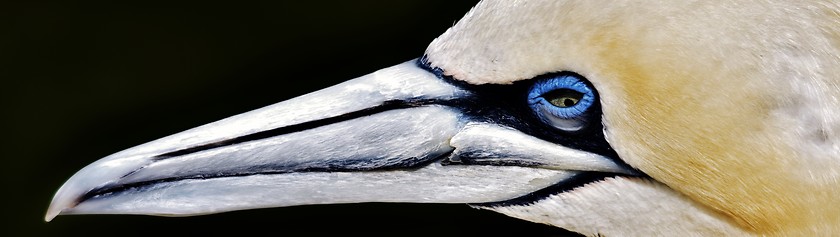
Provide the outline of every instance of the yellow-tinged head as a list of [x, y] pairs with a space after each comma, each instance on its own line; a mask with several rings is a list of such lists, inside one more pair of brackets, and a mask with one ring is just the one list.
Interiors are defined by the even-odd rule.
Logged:
[[47, 221], [60, 214], [112, 214], [195, 215], [256, 208], [333, 203], [380, 202], [462, 203], [591, 235], [649, 236], [670, 234], [704, 236], [736, 235], [840, 235], [840, 111], [840, 4], [832, 2], [811, 3], [776, 1], [624, 1], [490, 0], [481, 2], [460, 22], [430, 44], [425, 56], [315, 92], [146, 143], [102, 158], [77, 172], [57, 192], [45, 217]]
[[673, 189], [729, 218], [749, 232], [759, 234], [840, 233], [840, 71], [840, 6], [834, 2], [756, 1], [619, 1], [483, 1], [463, 19], [429, 46], [427, 56], [432, 66], [442, 69], [445, 75], [474, 84], [507, 84], [550, 72], [572, 71], [587, 77], [601, 94], [606, 138], [623, 160]]

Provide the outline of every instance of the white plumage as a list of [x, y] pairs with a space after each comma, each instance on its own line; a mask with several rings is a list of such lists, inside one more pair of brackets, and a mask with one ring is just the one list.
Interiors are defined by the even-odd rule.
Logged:
[[[314, 93], [148, 143], [110, 156], [85, 168], [68, 181], [53, 200], [47, 220], [60, 213], [125, 213], [171, 215], [191, 215], [252, 208], [360, 201], [486, 203], [476, 206], [530, 221], [549, 224], [588, 235], [648, 236], [655, 235], [719, 236], [724, 235], [835, 235], [840, 233], [840, 111], [840, 4], [835, 2], [737, 1], [515, 1], [483, 0], [460, 21], [429, 45], [425, 57]], [[573, 73], [597, 90], [599, 104], [572, 120], [598, 130], [557, 131], [534, 117], [520, 91], [558, 73]], [[568, 184], [585, 174], [604, 175], [580, 184]], [[575, 96], [568, 87], [548, 96]], [[566, 189], [546, 194], [538, 191], [560, 186]], [[529, 193], [540, 196], [515, 202]], [[561, 107], [578, 105], [573, 98]], [[584, 118], [597, 115], [595, 122]]]

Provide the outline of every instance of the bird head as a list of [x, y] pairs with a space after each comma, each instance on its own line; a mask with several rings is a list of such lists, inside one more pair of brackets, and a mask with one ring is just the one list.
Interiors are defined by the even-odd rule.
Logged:
[[840, 8], [836, 3], [671, 1], [657, 3], [628, 1], [481, 1], [465, 17], [430, 44], [423, 56], [325, 89], [156, 140], [110, 155], [80, 170], [59, 189], [48, 210], [47, 221], [59, 214], [141, 214], [186, 216], [256, 208], [333, 203], [382, 202], [462, 203], [586, 234], [643, 235], [680, 232], [722, 235], [784, 235], [840, 232], [840, 95], [840, 34], [837, 21]]

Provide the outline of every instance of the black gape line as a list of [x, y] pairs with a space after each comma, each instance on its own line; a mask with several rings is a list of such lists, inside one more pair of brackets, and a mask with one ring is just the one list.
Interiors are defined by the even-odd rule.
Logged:
[[[528, 80], [521, 80], [509, 85], [486, 84], [482, 85], [474, 85], [443, 75], [442, 69], [430, 67], [425, 56], [417, 61], [418, 66], [431, 72], [444, 81], [472, 93], [471, 96], [449, 100], [444, 100], [432, 98], [414, 98], [406, 100], [395, 100], [385, 101], [380, 105], [340, 115], [262, 131], [212, 143], [205, 144], [169, 152], [155, 156], [154, 160], [162, 160], [241, 143], [265, 139], [371, 115], [391, 110], [411, 108], [432, 105], [440, 105], [452, 107], [458, 109], [469, 119], [473, 121], [486, 122], [507, 126], [541, 139], [571, 148], [598, 154], [609, 158], [628, 169], [633, 169], [621, 160], [606, 140], [603, 133], [604, 126], [600, 123], [602, 113], [597, 90], [594, 91], [596, 99], [589, 112], [585, 113], [581, 119], [589, 123], [580, 130], [572, 131], [563, 131], [546, 124], [536, 116], [527, 103], [528, 90], [535, 82], [562, 74], [573, 74], [581, 78], [585, 78], [572, 72], [547, 73]], [[594, 88], [589, 82], [584, 80], [590, 88]]]
[[465, 98], [459, 103], [454, 103], [450, 105], [460, 109], [470, 120], [475, 121], [492, 123], [510, 127], [522, 132], [540, 139], [570, 148], [597, 154], [608, 158], [627, 169], [636, 170], [621, 160], [605, 138], [603, 131], [604, 127], [601, 122], [602, 112], [597, 90], [588, 81], [584, 80], [595, 92], [596, 100], [581, 120], [588, 121], [587, 125], [578, 131], [564, 131], [547, 124], [537, 117], [527, 103], [528, 89], [538, 81], [564, 74], [570, 74], [585, 78], [575, 73], [566, 71], [541, 75], [528, 80], [520, 80], [507, 85], [491, 84], [475, 85], [464, 82], [443, 74], [443, 70], [438, 68], [432, 68], [425, 55], [417, 61], [419, 66], [433, 73], [441, 79], [464, 90], [471, 92], [472, 96]]
[[[621, 160], [606, 141], [602, 131], [600, 102], [596, 101], [582, 119], [590, 122], [578, 131], [563, 131], [546, 124], [535, 115], [527, 103], [528, 90], [535, 82], [562, 74], [574, 74], [570, 72], [550, 73], [529, 80], [517, 81], [510, 85], [472, 85], [444, 75], [441, 69], [431, 68], [424, 57], [417, 61], [418, 66], [432, 72], [439, 78], [450, 84], [471, 92], [468, 96], [454, 99], [418, 98], [385, 101], [380, 105], [344, 114], [266, 130], [212, 143], [204, 144], [165, 153], [152, 157], [152, 161], [158, 161], [242, 143], [265, 139], [291, 133], [303, 131], [327, 125], [359, 118], [392, 110], [438, 105], [458, 109], [469, 121], [487, 122], [510, 127], [535, 137], [567, 147], [597, 154], [607, 157], [626, 169], [635, 170]], [[433, 162], [439, 162], [444, 165], [470, 165], [471, 162], [452, 162], [446, 159], [452, 154], [450, 152], [436, 156], [418, 157], [388, 163], [378, 162], [367, 162], [363, 160], [326, 162], [314, 164], [289, 164], [261, 166], [219, 173], [192, 175], [150, 180], [133, 183], [101, 186], [81, 195], [78, 201], [108, 196], [127, 191], [139, 191], [154, 187], [158, 184], [186, 180], [198, 180], [229, 177], [236, 177], [297, 172], [337, 172], [360, 171], [409, 170], [421, 168]], [[472, 205], [492, 206], [520, 204], [537, 201], [556, 193], [564, 192], [583, 185], [610, 177], [618, 176], [618, 174], [598, 172], [582, 172], [569, 179], [533, 193], [506, 201]], [[525, 164], [521, 163], [473, 164], [474, 165], [500, 165], [533, 166], [538, 164]], [[137, 169], [123, 176], [131, 176]]]
[[[593, 153], [609, 158], [624, 169], [631, 170], [639, 176], [645, 176], [643, 172], [639, 171], [623, 161], [606, 140], [603, 131], [605, 126], [601, 123], [602, 113], [598, 92], [592, 84], [582, 76], [573, 72], [564, 71], [544, 74], [528, 80], [521, 80], [505, 85], [493, 84], [473, 85], [444, 74], [443, 69], [432, 67], [425, 55], [417, 61], [418, 66], [434, 74], [442, 80], [472, 93], [471, 97], [462, 99], [468, 103], [460, 103], [455, 105], [471, 120], [492, 123], [510, 127], [540, 139], [570, 148]], [[527, 101], [529, 89], [536, 82], [564, 74], [569, 75], [574, 75], [582, 79], [595, 92], [595, 102], [583, 116], [582, 120], [587, 122], [586, 126], [577, 131], [564, 131], [547, 124], [538, 117], [529, 106]], [[594, 182], [617, 176], [635, 176], [631, 175], [600, 172], [582, 172], [568, 179], [524, 196], [500, 202], [480, 203], [469, 205], [491, 207], [530, 204], [543, 199], [551, 195], [569, 191], [575, 188]], [[444, 161], [448, 165], [469, 164], [464, 163]], [[467, 104], [471, 106], [457, 106]]]
[[[364, 160], [337, 161], [312, 164], [282, 165], [268, 165], [253, 169], [231, 171], [207, 174], [190, 175], [157, 179], [124, 184], [115, 184], [102, 186], [91, 190], [80, 196], [76, 203], [80, 203], [86, 200], [107, 197], [119, 193], [129, 191], [142, 191], [153, 188], [158, 184], [188, 180], [202, 180], [218, 178], [243, 177], [255, 175], [265, 175], [314, 172], [354, 172], [377, 171], [402, 170], [412, 170], [419, 169], [451, 155], [451, 151], [436, 156], [418, 157], [387, 163], [381, 162], [372, 162]], [[121, 177], [125, 178], [139, 170], [135, 170]]]
[[[319, 163], [306, 163], [266, 165], [244, 169], [204, 174], [189, 175], [148, 180], [139, 182], [122, 184], [109, 184], [91, 190], [80, 196], [77, 203], [90, 199], [110, 196], [116, 193], [128, 191], [138, 191], [150, 188], [157, 184], [187, 180], [199, 180], [230, 177], [241, 177], [255, 175], [263, 175], [280, 174], [296, 172], [350, 172], [418, 169], [436, 161], [441, 160], [451, 155], [451, 151], [436, 156], [414, 157], [388, 162], [364, 160], [349, 160], [327, 161]], [[462, 102], [458, 100], [444, 100], [415, 98], [407, 100], [390, 100], [376, 106], [355, 111], [344, 114], [261, 131], [211, 143], [203, 144], [160, 154], [152, 157], [152, 161], [160, 161], [232, 145], [265, 139], [292, 133], [308, 130], [327, 125], [355, 119], [393, 110], [412, 108], [434, 105], [443, 105], [453, 107]], [[120, 178], [125, 178], [144, 168], [145, 166], [127, 173]]]
[[582, 172], [567, 179], [542, 189], [536, 191], [513, 199], [495, 202], [477, 203], [472, 203], [468, 205], [479, 207], [493, 207], [516, 206], [520, 206], [529, 205], [553, 195], [570, 191], [576, 188], [584, 186], [584, 185], [614, 177], [623, 176], [614, 173], [596, 172]]
[[225, 140], [220, 141], [177, 150], [154, 156], [154, 160], [161, 160], [186, 155], [216, 148], [269, 138], [282, 135], [311, 129], [331, 124], [354, 119], [379, 113], [391, 110], [411, 108], [434, 104], [441, 104], [446, 103], [433, 99], [417, 99], [413, 100], [393, 100], [385, 101], [381, 104], [376, 106], [336, 116], [319, 119], [257, 132]]

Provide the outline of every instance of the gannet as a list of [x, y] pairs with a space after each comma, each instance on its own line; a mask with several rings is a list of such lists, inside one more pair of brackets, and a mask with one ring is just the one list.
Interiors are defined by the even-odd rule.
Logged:
[[837, 2], [775, 1], [624, 1], [484, 0], [428, 46], [420, 57], [325, 89], [146, 143], [114, 154], [92, 163], [75, 174], [56, 192], [45, 218], [49, 220], [60, 214], [137, 214], [185, 216], [247, 209], [332, 203], [383, 202], [463, 203], [530, 221], [548, 224], [586, 235], [629, 236], [675, 235], [714, 236], [787, 236], [840, 234], [840, 104], [840, 7]]

